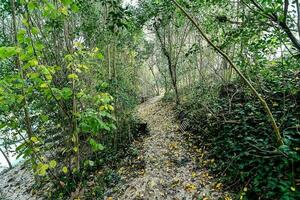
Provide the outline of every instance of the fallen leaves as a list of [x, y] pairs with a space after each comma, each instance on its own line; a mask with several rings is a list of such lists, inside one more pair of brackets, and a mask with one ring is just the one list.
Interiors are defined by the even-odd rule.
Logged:
[[192, 178], [193, 178], [197, 177], [197, 173], [196, 172], [192, 172]]
[[216, 183], [214, 186], [215, 189], [217, 190], [221, 190], [223, 188], [223, 184], [221, 183]]
[[169, 147], [170, 150], [177, 150], [178, 148], [178, 142], [174, 142], [170, 144]]
[[[226, 196], [220, 191], [223, 187], [222, 183], [217, 182], [213, 183], [213, 176], [202, 166], [197, 165], [204, 161], [204, 165], [211, 165], [216, 163], [214, 159], [208, 159], [208, 152], [204, 148], [200, 148], [192, 142], [192, 135], [187, 133], [191, 140], [187, 140], [182, 134], [177, 131], [178, 128], [170, 106], [156, 102], [147, 103], [138, 109], [139, 117], [148, 125], [149, 131], [149, 135], [143, 138], [141, 144], [133, 144], [133, 146], [142, 146], [135, 158], [130, 157], [128, 165], [119, 168], [118, 173], [123, 176], [123, 180], [129, 180], [129, 182], [120, 186], [125, 193], [113, 195], [111, 197], [107, 197], [106, 200], [121, 199], [164, 199], [170, 195], [174, 196], [174, 199], [200, 199], [204, 200], [219, 199], [232, 200], [230, 196]], [[143, 167], [135, 166], [137, 162], [136, 159], [144, 163]]]
[[232, 199], [229, 194], [226, 194], [224, 200], [232, 200]]
[[195, 184], [190, 183], [185, 185], [185, 190], [190, 191], [188, 192], [192, 192], [196, 190], [197, 188]]

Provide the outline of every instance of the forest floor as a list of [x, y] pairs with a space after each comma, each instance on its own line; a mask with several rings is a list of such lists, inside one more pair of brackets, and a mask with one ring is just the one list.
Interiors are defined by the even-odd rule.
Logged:
[[[223, 199], [230, 200], [231, 198], [227, 192], [222, 191], [223, 185], [212, 175], [208, 171], [205, 167], [201, 167], [200, 164], [214, 162], [214, 160], [204, 160], [204, 155], [206, 152], [199, 149], [194, 145], [190, 143], [188, 139], [189, 133], [180, 131], [179, 123], [177, 121], [173, 104], [163, 103], [160, 96], [155, 97], [140, 105], [137, 112], [140, 119], [147, 123], [149, 134], [140, 141], [134, 144], [139, 151], [136, 162], [128, 159], [129, 163], [125, 164], [119, 169], [118, 173], [122, 177], [120, 183], [106, 194], [106, 199], [110, 200], [114, 199], [127, 200], [147, 199], [152, 200], [159, 199], [174, 200]], [[129, 169], [131, 165], [137, 165], [143, 163], [143, 167], [137, 167]]]

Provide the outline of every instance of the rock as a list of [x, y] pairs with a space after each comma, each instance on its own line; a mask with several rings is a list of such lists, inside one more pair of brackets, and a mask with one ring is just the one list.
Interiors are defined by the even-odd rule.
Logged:
[[17, 165], [12, 169], [1, 173], [0, 178], [0, 199], [11, 200], [42, 200], [43, 198], [35, 196], [30, 193], [32, 187], [35, 181], [34, 182], [34, 177], [31, 171], [27, 169], [25, 163], [21, 163]]

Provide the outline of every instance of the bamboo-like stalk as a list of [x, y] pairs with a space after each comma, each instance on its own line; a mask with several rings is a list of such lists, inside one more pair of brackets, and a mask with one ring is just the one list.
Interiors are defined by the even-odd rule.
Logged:
[[171, 0], [184, 14], [192, 23], [195, 26], [202, 36], [212, 48], [220, 54], [231, 66], [246, 84], [261, 103], [271, 122], [277, 142], [279, 145], [283, 145], [284, 143], [280, 133], [279, 127], [278, 127], [274, 117], [268, 105], [264, 99], [258, 92], [250, 82], [244, 75], [237, 67], [229, 57], [228, 55], [215, 45], [213, 43], [204, 32], [200, 26], [190, 14], [175, 0]]

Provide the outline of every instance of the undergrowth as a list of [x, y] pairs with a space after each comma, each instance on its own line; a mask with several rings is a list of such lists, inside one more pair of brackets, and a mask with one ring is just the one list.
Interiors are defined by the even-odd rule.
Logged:
[[259, 69], [249, 72], [252, 77], [256, 77], [258, 83], [255, 87], [260, 88], [260, 92], [266, 99], [277, 121], [284, 139], [285, 145], [278, 147], [275, 140], [270, 123], [261, 105], [243, 85], [240, 80], [236, 80], [230, 83], [216, 84], [209, 88], [202, 84], [197, 85], [193, 87], [185, 98], [187, 99], [178, 108], [180, 112], [184, 112], [184, 120], [188, 121], [189, 125], [189, 130], [201, 137], [201, 144], [210, 152], [208, 157], [216, 159], [218, 164], [210, 165], [209, 169], [220, 176], [224, 184], [226, 189], [231, 189], [241, 199], [280, 199], [291, 200], [300, 198], [300, 156], [299, 152], [300, 140], [300, 105], [299, 107], [300, 94], [299, 85], [300, 87], [299, 74], [296, 63], [294, 70], [287, 69], [282, 66]]

